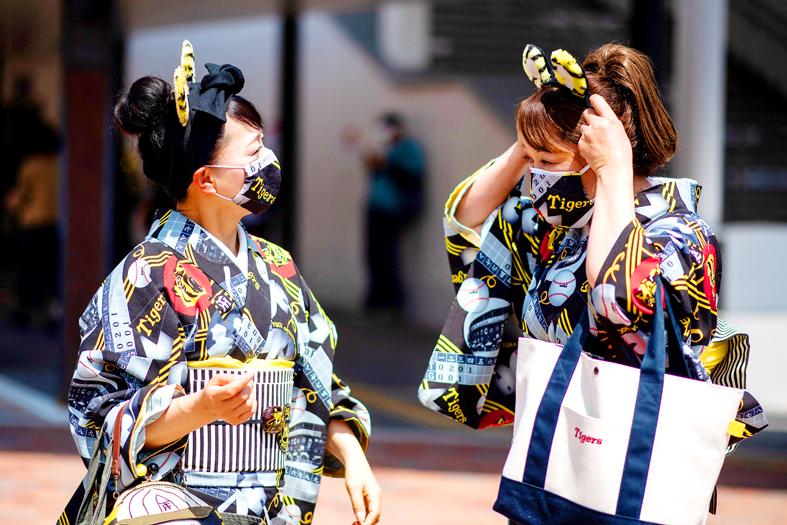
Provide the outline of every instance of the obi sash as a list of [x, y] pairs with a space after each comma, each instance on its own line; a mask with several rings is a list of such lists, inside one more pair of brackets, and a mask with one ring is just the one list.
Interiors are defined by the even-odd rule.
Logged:
[[188, 363], [188, 390], [193, 393], [202, 389], [214, 375], [221, 374], [241, 375], [252, 371], [255, 375], [253, 385], [258, 404], [255, 414], [245, 423], [235, 425], [219, 420], [204, 426], [190, 433], [184, 453], [182, 467], [184, 471], [223, 473], [234, 472], [269, 472], [284, 468], [289, 434], [290, 405], [292, 394], [294, 372], [292, 361], [255, 359], [246, 363], [230, 358], [214, 358], [206, 360]]

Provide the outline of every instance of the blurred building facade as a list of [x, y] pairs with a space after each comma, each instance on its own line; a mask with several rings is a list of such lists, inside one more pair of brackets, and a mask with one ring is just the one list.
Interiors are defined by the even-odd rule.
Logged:
[[[128, 0], [99, 15], [104, 24], [117, 23], [116, 36], [106, 35], [95, 45], [110, 45], [119, 37], [122, 50], [104, 75], [108, 87], [116, 74], [119, 88], [148, 73], [170, 80], [184, 37], [194, 43], [198, 68], [207, 61], [238, 64], [248, 79], [243, 94], [258, 106], [266, 123], [266, 141], [274, 147], [285, 138], [297, 157], [293, 203], [276, 220], [290, 223], [296, 260], [325, 304], [352, 311], [360, 308], [365, 279], [363, 257], [363, 209], [367, 187], [358, 147], [373, 141], [371, 130], [376, 116], [387, 110], [400, 111], [428, 153], [430, 174], [425, 213], [404, 246], [406, 280], [410, 298], [408, 317], [421, 325], [440, 329], [452, 295], [441, 238], [442, 203], [456, 183], [515, 141], [514, 105], [533, 91], [520, 66], [521, 49], [530, 41], [548, 49], [564, 47], [580, 57], [597, 45], [614, 40], [635, 45], [652, 56], [668, 104], [684, 140], [669, 175], [700, 179], [706, 188], [700, 210], [719, 233], [725, 251], [721, 314], [753, 336], [750, 385], [769, 409], [787, 415], [787, 403], [780, 391], [787, 360], [774, 326], [787, 322], [787, 280], [780, 272], [787, 253], [787, 72], [780, 64], [787, 62], [787, 5], [777, 0], [522, 0], [377, 2], [360, 0], [319, 0], [296, 3], [239, 1], [224, 5], [202, 0], [185, 3]], [[47, 120], [73, 131], [74, 115], [65, 108], [75, 98], [64, 78], [77, 58], [63, 47], [75, 16], [85, 11], [50, 0], [27, 3], [11, 0], [3, 4], [2, 93], [6, 102], [15, 78], [28, 74], [38, 88]], [[92, 138], [103, 159], [94, 179], [103, 191], [98, 202], [81, 202], [101, 218], [94, 287], [144, 231], [145, 217], [132, 216], [130, 199], [144, 190], [134, 160], [111, 149], [118, 141], [109, 130], [110, 92], [101, 101], [105, 134]], [[283, 104], [285, 60], [294, 60], [296, 101]], [[287, 48], [286, 21], [297, 24], [296, 52]], [[67, 146], [63, 160], [63, 174], [81, 162]], [[68, 369], [69, 336], [64, 337], [64, 358], [55, 359]], [[63, 191], [72, 211], [80, 198]], [[346, 137], [361, 136], [354, 145]]]

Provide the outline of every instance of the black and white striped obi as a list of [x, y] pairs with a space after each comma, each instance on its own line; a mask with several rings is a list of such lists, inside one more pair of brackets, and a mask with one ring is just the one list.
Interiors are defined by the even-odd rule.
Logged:
[[189, 362], [189, 384], [190, 392], [200, 391], [214, 375], [221, 374], [241, 375], [247, 372], [255, 372], [254, 388], [258, 403], [257, 411], [248, 422], [235, 426], [220, 420], [197, 429], [189, 435], [183, 458], [182, 469], [187, 472], [230, 473], [272, 472], [284, 468], [288, 443], [290, 411], [294, 374], [292, 361], [257, 359], [244, 363], [231, 358], [215, 358], [205, 361]]

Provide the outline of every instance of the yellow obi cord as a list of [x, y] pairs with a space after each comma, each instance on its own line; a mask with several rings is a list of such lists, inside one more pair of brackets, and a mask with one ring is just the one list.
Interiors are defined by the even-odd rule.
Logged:
[[236, 369], [263, 370], [290, 369], [294, 367], [294, 361], [282, 360], [278, 359], [274, 360], [254, 359], [244, 362], [231, 357], [214, 357], [206, 360], [196, 361], [191, 361], [187, 363], [189, 368], [213, 368]]

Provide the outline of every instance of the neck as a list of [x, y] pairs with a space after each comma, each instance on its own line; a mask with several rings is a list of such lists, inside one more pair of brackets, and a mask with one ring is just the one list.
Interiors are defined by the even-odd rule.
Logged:
[[192, 206], [187, 202], [178, 203], [176, 209], [185, 216], [210, 233], [237, 255], [239, 250], [238, 225], [242, 216], [235, 216], [223, 207], [203, 207]]
[[635, 176], [633, 182], [633, 189], [635, 195], [649, 188], [652, 184], [647, 177], [643, 176]]

